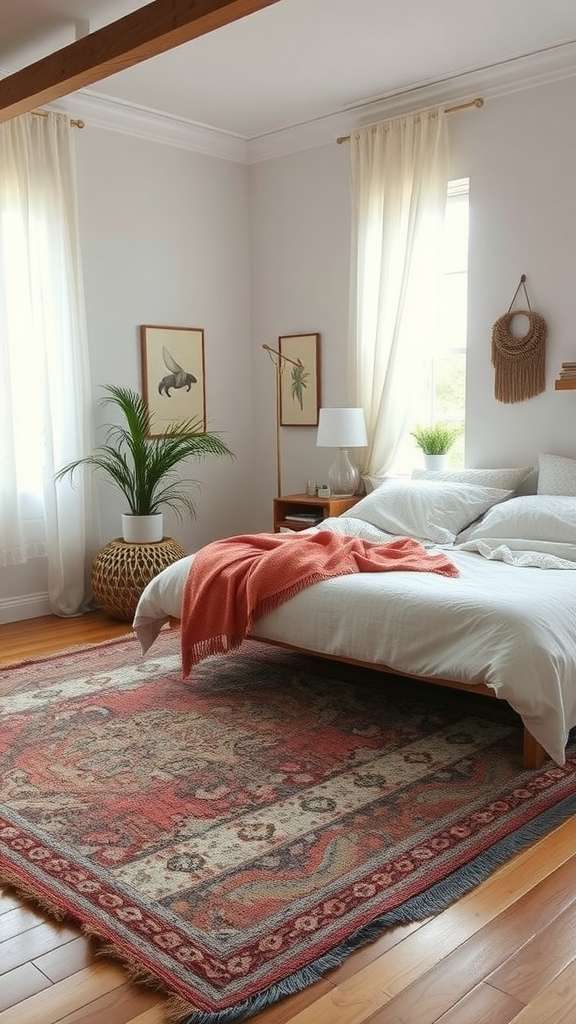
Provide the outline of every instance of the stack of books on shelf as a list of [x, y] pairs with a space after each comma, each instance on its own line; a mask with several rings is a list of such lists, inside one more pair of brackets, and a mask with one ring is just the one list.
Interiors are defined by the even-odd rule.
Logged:
[[315, 525], [322, 521], [322, 515], [317, 513], [293, 513], [284, 515], [285, 521], [289, 521], [301, 524], [305, 524], [308, 526]]
[[568, 361], [561, 364], [561, 368], [558, 379], [563, 380], [572, 380], [576, 381], [576, 361]]

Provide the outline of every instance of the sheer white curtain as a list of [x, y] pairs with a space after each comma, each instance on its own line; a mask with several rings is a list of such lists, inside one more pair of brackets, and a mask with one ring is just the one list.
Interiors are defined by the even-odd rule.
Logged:
[[[53, 612], [60, 615], [73, 615], [85, 610], [90, 600], [90, 563], [100, 540], [95, 517], [91, 478], [79, 479], [74, 489], [67, 480], [55, 486], [53, 473], [65, 463], [92, 449], [91, 397], [81, 264], [77, 227], [75, 169], [69, 118], [51, 113], [45, 117], [27, 114], [0, 125], [0, 566], [17, 565], [42, 554], [48, 557], [48, 594]], [[25, 519], [30, 517], [30, 506], [36, 504], [45, 526], [45, 541], [27, 544]]]
[[350, 306], [351, 397], [354, 404], [364, 407], [370, 441], [363, 472], [381, 475], [391, 468], [398, 446], [409, 428], [411, 399], [418, 386], [420, 355], [436, 328], [438, 272], [448, 173], [448, 154], [445, 111], [438, 109], [395, 119], [354, 133], [350, 139], [352, 200], [352, 252]]

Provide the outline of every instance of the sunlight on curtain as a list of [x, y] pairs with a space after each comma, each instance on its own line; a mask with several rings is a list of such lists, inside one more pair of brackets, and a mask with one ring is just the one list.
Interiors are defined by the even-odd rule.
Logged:
[[409, 427], [412, 397], [420, 389], [420, 370], [423, 365], [422, 352], [436, 341], [439, 263], [448, 171], [446, 116], [442, 109], [397, 118], [353, 133], [350, 139], [352, 198], [352, 252], [350, 302], [351, 402], [365, 409], [370, 442], [363, 471], [371, 475], [382, 475], [391, 468], [399, 445]]
[[[74, 161], [69, 118], [54, 114], [42, 118], [27, 114], [0, 125], [0, 566], [20, 564], [40, 554], [48, 557], [48, 593], [53, 612], [62, 615], [76, 614], [87, 607], [90, 597], [90, 563], [100, 539], [95, 521], [91, 479], [79, 480], [76, 488], [54, 484], [54, 472], [66, 462], [92, 449], [91, 398], [82, 277], [77, 225]], [[32, 545], [26, 542], [25, 510], [35, 498], [45, 525], [45, 542]]]

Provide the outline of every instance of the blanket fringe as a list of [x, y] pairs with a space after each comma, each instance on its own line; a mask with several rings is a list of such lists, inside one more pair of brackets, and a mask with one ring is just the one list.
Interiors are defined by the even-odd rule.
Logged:
[[243, 635], [222, 635], [215, 636], [197, 641], [191, 646], [190, 650], [191, 664], [193, 665], [209, 657], [225, 654], [232, 650], [237, 649], [243, 642], [245, 638]]
[[[284, 602], [296, 596], [305, 588], [316, 583], [322, 582], [329, 578], [325, 572], [319, 572], [308, 575], [305, 580], [295, 582], [278, 593], [262, 599], [258, 602], [248, 620], [246, 633], [226, 635], [222, 634], [195, 641], [190, 647], [188, 653], [192, 666], [211, 656], [223, 655], [240, 647], [256, 621], [275, 610], [278, 606], [279, 601]], [[338, 576], [351, 574], [351, 572], [338, 572]]]

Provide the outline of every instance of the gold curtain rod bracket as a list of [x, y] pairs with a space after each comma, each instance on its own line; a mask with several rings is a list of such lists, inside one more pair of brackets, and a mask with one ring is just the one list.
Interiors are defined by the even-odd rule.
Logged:
[[[70, 118], [70, 126], [75, 128], [82, 129], [85, 127], [85, 122], [81, 119], [74, 119]], [[34, 116], [48, 118], [48, 112], [41, 110], [34, 110], [31, 112]]]
[[[448, 114], [471, 108], [482, 108], [484, 104], [484, 100], [481, 96], [474, 99], [474, 100], [445, 108], [445, 113]], [[350, 140], [350, 135], [337, 137], [336, 141], [338, 145], [340, 145]], [[374, 125], [365, 127], [375, 127]]]

